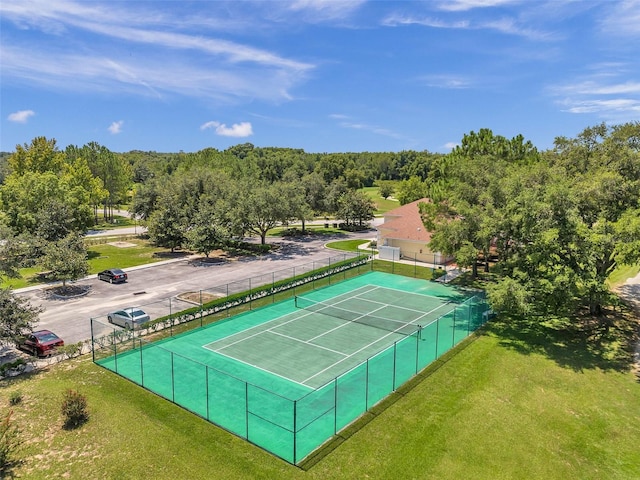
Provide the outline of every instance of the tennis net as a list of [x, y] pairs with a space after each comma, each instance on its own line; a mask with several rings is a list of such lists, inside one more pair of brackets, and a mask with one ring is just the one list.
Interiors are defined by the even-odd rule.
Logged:
[[416, 334], [422, 329], [421, 325], [403, 322], [383, 317], [376, 316], [369, 313], [356, 312], [345, 308], [299, 296], [295, 296], [295, 306], [304, 310], [337, 318], [351, 322], [365, 325], [387, 331], [409, 336]]

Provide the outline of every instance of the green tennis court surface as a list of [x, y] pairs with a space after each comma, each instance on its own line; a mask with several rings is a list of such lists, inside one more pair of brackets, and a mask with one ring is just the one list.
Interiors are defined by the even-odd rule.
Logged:
[[101, 365], [180, 405], [294, 464], [298, 462], [485, 322], [487, 306], [483, 299], [441, 284], [378, 272], [371, 272], [298, 297], [255, 310], [155, 343], [134, 339], [128, 349], [114, 346], [114, 354], [96, 361]]

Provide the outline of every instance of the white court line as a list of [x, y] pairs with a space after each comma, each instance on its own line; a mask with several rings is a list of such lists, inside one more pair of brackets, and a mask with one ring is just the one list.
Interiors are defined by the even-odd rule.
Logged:
[[[302, 315], [295, 314], [299, 312], [295, 311], [259, 324], [202, 346], [223, 356], [248, 365], [257, 369], [311, 389], [306, 383], [310, 380], [341, 363], [389, 336], [397, 334], [397, 331], [392, 331], [354, 352], [347, 354], [318, 345], [310, 342], [353, 322], [342, 319], [345, 323], [324, 332], [308, 340], [303, 340], [274, 331], [273, 329], [286, 325], [313, 314], [323, 312], [309, 312]], [[264, 332], [268, 332], [315, 347], [323, 349], [344, 356], [344, 358], [309, 377], [301, 383], [254, 364], [223, 353], [222, 350], [254, 337]], [[414, 293], [392, 288], [374, 285], [366, 285], [342, 295], [350, 295], [331, 305], [336, 305], [378, 289], [384, 289], [401, 292], [408, 295], [441, 299], [434, 296]], [[379, 302], [373, 300], [363, 299], [382, 306], [362, 315], [363, 317], [389, 306], [419, 313], [419, 311], [396, 305]], [[447, 302], [426, 313], [411, 322], [397, 322], [403, 324], [397, 330], [422, 318], [452, 302]], [[219, 348], [212, 347], [216, 343], [221, 342], [238, 335], [243, 335], [238, 340]], [[296, 315], [292, 319], [265, 329], [264, 326], [273, 322], [280, 321], [290, 315]], [[246, 336], [247, 331], [259, 329], [256, 333]], [[340, 294], [332, 299], [341, 298]]]
[[[262, 371], [302, 386], [311, 391], [315, 390], [309, 386], [294, 380], [290, 378], [276, 373], [262, 367], [246, 361], [238, 359], [232, 356], [227, 355], [218, 351], [213, 351], [216, 353], [227, 358], [240, 362]], [[252, 385], [253, 384], [245, 380], [240, 380], [246, 383]], [[258, 388], [260, 388], [266, 391], [270, 390], [256, 386]], [[221, 371], [223, 373], [227, 372]]]
[[[434, 295], [425, 294], [417, 293], [412, 292], [396, 288], [383, 286], [379, 286], [378, 288], [380, 288], [388, 290], [400, 292], [409, 295], [419, 297], [425, 297], [438, 299], [442, 301], [442, 298]], [[450, 300], [446, 302], [449, 303], [456, 303]]]
[[[313, 378], [321, 374], [339, 364], [349, 359], [363, 350], [379, 342], [389, 336], [397, 334], [397, 331], [393, 331], [386, 334], [372, 342], [364, 346], [340, 360], [304, 380], [303, 383], [307, 382]], [[332, 331], [338, 328], [342, 328], [350, 323], [358, 323], [354, 321], [345, 320], [346, 323], [335, 328], [330, 331]], [[380, 308], [361, 316], [368, 315], [384, 307]], [[397, 330], [404, 328], [405, 324]], [[376, 328], [375, 326], [370, 328]]]
[[[296, 311], [285, 314], [235, 333], [209, 343], [203, 346], [203, 347], [213, 351], [218, 351], [232, 345], [236, 344], [260, 334], [265, 331], [270, 331], [274, 328], [291, 323], [312, 314], [312, 312], [310, 313], [299, 315], [299, 309], [294, 310]], [[234, 337], [239, 335], [243, 335], [239, 340], [218, 349], [208, 346]], [[280, 321], [291, 315], [295, 315], [295, 318], [268, 328], [264, 328], [264, 326], [272, 322]], [[368, 284], [360, 287], [348, 293], [356, 292], [360, 290], [368, 288], [363, 294], [380, 287]], [[255, 329], [259, 329], [258, 333], [248, 336], [245, 335], [248, 332]], [[340, 298], [339, 294], [336, 298]]]
[[251, 330], [264, 326], [273, 321], [284, 318], [298, 312], [294, 311], [263, 323], [249, 328], [206, 344], [202, 347], [215, 351], [219, 351], [230, 346], [232, 346], [254, 337], [264, 332], [270, 331], [274, 328], [293, 322], [299, 319], [312, 314], [311, 312], [298, 316], [286, 322], [267, 328], [261, 328], [258, 332], [248, 336], [244, 336], [238, 340], [233, 342], [218, 349], [209, 346], [219, 342], [220, 342], [238, 335], [242, 335]]
[[273, 331], [270, 331], [270, 333], [277, 335], [302, 343], [318, 348], [332, 352], [338, 354], [342, 356], [347, 356], [350, 354], [348, 354], [319, 345], [310, 343], [310, 341], [306, 341], [295, 337], [293, 337]]

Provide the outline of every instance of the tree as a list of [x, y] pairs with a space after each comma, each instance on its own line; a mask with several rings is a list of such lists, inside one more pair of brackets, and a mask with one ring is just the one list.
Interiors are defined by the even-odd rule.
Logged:
[[379, 190], [379, 195], [386, 200], [387, 199], [393, 194], [395, 190], [393, 181], [378, 181], [377, 183]]
[[163, 247], [170, 248], [172, 253], [177, 248], [181, 247], [186, 241], [183, 212], [180, 209], [177, 203], [165, 197], [164, 201], [157, 210], [153, 212], [147, 222], [148, 234], [151, 240], [157, 245]]
[[74, 281], [85, 276], [89, 273], [89, 266], [87, 260], [87, 253], [83, 237], [75, 233], [71, 233], [63, 239], [47, 244], [45, 248], [45, 254], [42, 261], [44, 267], [51, 271], [52, 277], [63, 282], [64, 289], [67, 281]]
[[339, 209], [337, 214], [339, 218], [344, 219], [346, 226], [362, 226], [367, 222], [374, 218], [374, 214], [375, 206], [373, 202], [364, 192], [351, 190], [342, 195], [339, 202]]
[[20, 338], [31, 332], [37, 322], [39, 315], [43, 308], [32, 306], [26, 299], [13, 295], [10, 289], [5, 289], [0, 289], [0, 343], [16, 345], [20, 340]]
[[426, 185], [419, 177], [415, 176], [401, 182], [400, 183], [396, 191], [396, 196], [402, 206], [425, 197], [427, 192]]
[[80, 155], [85, 159], [93, 175], [101, 180], [106, 194], [101, 200], [103, 207], [103, 215], [106, 220], [111, 220], [113, 217], [113, 207], [118, 203], [126, 198], [126, 194], [132, 180], [133, 175], [131, 171], [131, 167], [125, 158], [114, 153], [105, 147], [100, 145], [96, 142], [90, 142], [80, 149]]
[[55, 139], [48, 139], [44, 137], [37, 137], [32, 140], [31, 145], [24, 144], [23, 146], [17, 145], [16, 150], [9, 158], [9, 165], [12, 175], [21, 176], [29, 172], [38, 173], [52, 172], [57, 174], [62, 171], [65, 159], [64, 153], [59, 151]]
[[243, 233], [250, 232], [260, 236], [262, 245], [266, 244], [266, 235], [269, 230], [282, 223], [287, 223], [295, 214], [286, 198], [281, 194], [286, 187], [280, 182], [269, 185], [265, 182], [256, 184], [246, 181], [241, 184], [235, 194], [235, 199], [227, 199], [227, 211], [236, 233]]
[[214, 204], [204, 198], [197, 213], [192, 218], [186, 233], [186, 237], [189, 248], [208, 257], [211, 251], [218, 247], [230, 238], [228, 227], [225, 225], [224, 218]]
[[35, 215], [36, 225], [34, 234], [39, 237], [48, 242], [55, 242], [67, 236], [75, 230], [76, 219], [74, 217], [74, 213], [68, 205], [62, 201], [57, 199], [50, 199], [43, 208]]

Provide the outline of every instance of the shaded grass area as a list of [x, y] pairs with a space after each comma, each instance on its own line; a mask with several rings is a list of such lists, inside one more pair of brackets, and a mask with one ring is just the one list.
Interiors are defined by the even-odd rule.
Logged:
[[[87, 358], [66, 362], [34, 375], [0, 381], [0, 405], [7, 410], [11, 394], [20, 391], [24, 401], [12, 408], [26, 442], [18, 455], [23, 462], [14, 469], [16, 476], [33, 479], [56, 478], [152, 478], [156, 479], [265, 478], [294, 479], [359, 478], [490, 479], [503, 478], [552, 479], [640, 479], [640, 416], [640, 386], [622, 359], [609, 357], [612, 346], [603, 349], [591, 347], [598, 340], [570, 341], [564, 329], [544, 327], [539, 329], [525, 320], [507, 319], [493, 322], [426, 370], [412, 383], [360, 420], [359, 424], [344, 431], [323, 453], [298, 469], [117, 376], [92, 364]], [[90, 416], [88, 423], [75, 431], [63, 431], [60, 407], [63, 391], [72, 387], [87, 396]], [[625, 318], [620, 316], [600, 343], [614, 345], [626, 336]]]

